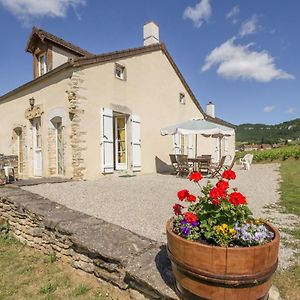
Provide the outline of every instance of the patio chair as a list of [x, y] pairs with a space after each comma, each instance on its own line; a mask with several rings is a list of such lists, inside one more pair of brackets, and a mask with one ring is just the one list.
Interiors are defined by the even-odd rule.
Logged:
[[242, 158], [241, 157], [240, 162], [245, 170], [250, 170], [253, 158], [253, 154], [247, 154]]
[[177, 176], [179, 173], [179, 169], [177, 160], [176, 155], [177, 154], [169, 154], [170, 159], [172, 167], [173, 167], [174, 171], [174, 172]]
[[179, 170], [178, 175], [183, 176], [185, 174], [189, 175], [193, 170], [193, 166], [190, 165], [188, 161], [188, 157], [187, 155], [179, 154], [175, 156], [178, 164], [178, 168]]
[[209, 177], [212, 178], [216, 177], [217, 175], [221, 176], [221, 172], [222, 172], [224, 168], [224, 164], [226, 157], [227, 156], [222, 156], [222, 157], [217, 165], [211, 165], [209, 168]]
[[[231, 161], [231, 163], [227, 165], [224, 164], [224, 169], [229, 170], [231, 170], [233, 167], [235, 163], [235, 155], [231, 160], [231, 155], [227, 155], [226, 157], [227, 159], [229, 156], [229, 161]], [[226, 160], [225, 161], [226, 163]]]
[[202, 156], [198, 156], [198, 158], [203, 159], [205, 160], [201, 161], [200, 160], [198, 167], [199, 171], [205, 175], [207, 175], [209, 171], [209, 167], [211, 166], [211, 159], [212, 155], [200, 155]]

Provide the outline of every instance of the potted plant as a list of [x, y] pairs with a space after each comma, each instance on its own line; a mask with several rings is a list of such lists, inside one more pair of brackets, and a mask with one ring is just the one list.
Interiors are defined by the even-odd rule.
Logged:
[[277, 268], [279, 244], [280, 239], [278, 230], [263, 220], [254, 218], [248, 206], [246, 197], [235, 188], [231, 189], [229, 183], [237, 177], [233, 170], [226, 170], [215, 186], [209, 181], [206, 186], [201, 187], [200, 182], [202, 178], [201, 173], [195, 172], [189, 175], [189, 180], [194, 181], [200, 188], [201, 194], [197, 197], [186, 190], [182, 190], [177, 193], [179, 202], [173, 206], [175, 216], [167, 222], [167, 230], [168, 252], [172, 265], [172, 269], [176, 282], [176, 292], [181, 299], [217, 299], [244, 300], [267, 299], [269, 290], [271, 286], [271, 277]]

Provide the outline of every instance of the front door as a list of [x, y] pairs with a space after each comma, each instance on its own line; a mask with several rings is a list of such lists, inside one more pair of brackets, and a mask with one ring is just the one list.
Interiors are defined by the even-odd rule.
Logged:
[[126, 170], [127, 168], [127, 142], [126, 121], [126, 116], [118, 116], [116, 117], [115, 118], [115, 169], [118, 170]]
[[34, 176], [39, 177], [43, 176], [42, 175], [42, 145], [41, 126], [41, 118], [35, 118], [32, 123], [33, 127], [33, 154]]

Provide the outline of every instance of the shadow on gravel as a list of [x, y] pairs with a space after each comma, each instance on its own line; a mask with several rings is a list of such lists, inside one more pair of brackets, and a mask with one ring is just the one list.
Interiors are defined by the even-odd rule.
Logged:
[[160, 248], [160, 250], [156, 256], [155, 259], [156, 266], [158, 271], [159, 271], [161, 277], [167, 286], [169, 286], [173, 291], [174, 289], [174, 285], [175, 281], [174, 277], [172, 273], [171, 267], [171, 263], [169, 258], [167, 254], [166, 245], [162, 245]]

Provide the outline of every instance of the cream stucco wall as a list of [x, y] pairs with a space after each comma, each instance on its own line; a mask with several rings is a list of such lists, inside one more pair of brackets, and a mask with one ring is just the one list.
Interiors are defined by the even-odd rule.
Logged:
[[[0, 102], [0, 153], [11, 154], [18, 154], [13, 152], [17, 150], [12, 144], [12, 139], [13, 129], [18, 126], [24, 126], [25, 136], [26, 136], [25, 145], [25, 155], [28, 161], [24, 173], [24, 177], [29, 177], [33, 176], [33, 163], [32, 159], [33, 153], [32, 134], [32, 129], [31, 122], [25, 118], [25, 112], [29, 107], [29, 98], [35, 97], [35, 105], [41, 105], [44, 112], [41, 117], [42, 147], [42, 175], [46, 177], [49, 176], [49, 165], [48, 148], [49, 150], [48, 130], [51, 126], [49, 120], [53, 111], [59, 109], [65, 112], [66, 117], [68, 114], [68, 102], [66, 94], [68, 87], [70, 71], [64, 71], [40, 81], [30, 87], [23, 89], [19, 92], [3, 99]], [[72, 177], [72, 171], [70, 168], [72, 155], [70, 147], [65, 147], [65, 159], [66, 171], [65, 176]], [[64, 140], [65, 145], [69, 144], [69, 138], [70, 134], [69, 125], [69, 119], [65, 117]]]
[[55, 46], [52, 46], [52, 53], [53, 65], [53, 69], [67, 62], [69, 58], [74, 57], [76, 56], [67, 51]]

